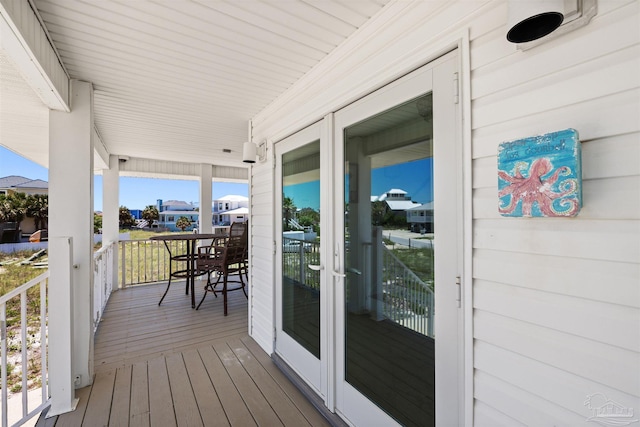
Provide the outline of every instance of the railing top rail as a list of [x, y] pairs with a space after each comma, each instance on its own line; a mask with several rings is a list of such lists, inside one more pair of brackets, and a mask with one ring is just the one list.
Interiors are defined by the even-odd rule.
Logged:
[[37, 277], [33, 278], [23, 285], [20, 286], [8, 293], [3, 295], [0, 298], [0, 304], [4, 304], [12, 298], [22, 293], [32, 287], [36, 285], [44, 280], [49, 277], [49, 269]]
[[295, 238], [291, 237], [283, 236], [283, 240], [297, 241], [301, 242], [310, 243], [318, 243], [314, 240], [308, 240]]
[[105, 252], [107, 251], [109, 247], [114, 245], [117, 243], [115, 242], [110, 242], [109, 244], [105, 245], [102, 246], [99, 250], [94, 253], [94, 259], [98, 258], [100, 256]]
[[38, 276], [6, 294], [0, 297], [0, 305], [5, 303], [12, 298], [18, 295], [32, 287], [40, 283], [49, 277], [49, 269], [47, 271]]

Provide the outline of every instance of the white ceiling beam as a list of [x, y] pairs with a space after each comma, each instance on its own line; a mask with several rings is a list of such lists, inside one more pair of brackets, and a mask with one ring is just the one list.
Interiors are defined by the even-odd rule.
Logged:
[[110, 169], [109, 162], [110, 153], [108, 151], [94, 125], [93, 132], [94, 154], [94, 170]]
[[[199, 179], [201, 172], [201, 165], [194, 163], [156, 160], [134, 157], [120, 156], [120, 176], [177, 179], [194, 180]], [[213, 165], [213, 180], [220, 182], [237, 182], [246, 183], [248, 180], [248, 167], [242, 167]]]
[[57, 53], [50, 43], [47, 33], [43, 28], [38, 17], [32, 8], [30, 2], [22, 0], [0, 0], [0, 48], [4, 50], [8, 57], [48, 108], [69, 112], [69, 77], [60, 62]]

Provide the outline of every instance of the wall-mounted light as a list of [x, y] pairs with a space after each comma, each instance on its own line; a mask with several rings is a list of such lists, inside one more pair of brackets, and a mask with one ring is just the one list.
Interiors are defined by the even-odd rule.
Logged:
[[525, 50], [551, 40], [588, 24], [597, 12], [597, 0], [508, 0], [508, 25], [507, 40], [518, 45], [518, 49]]
[[261, 141], [258, 145], [250, 141], [243, 143], [243, 162], [248, 163], [256, 163], [256, 158], [261, 162], [266, 161], [266, 151], [267, 143], [266, 139]]
[[507, 40], [514, 43], [524, 43], [539, 39], [549, 34], [558, 28], [562, 23], [564, 19], [564, 0], [510, 0], [508, 3], [508, 11], [509, 15], [508, 22], [509, 29], [507, 35]]

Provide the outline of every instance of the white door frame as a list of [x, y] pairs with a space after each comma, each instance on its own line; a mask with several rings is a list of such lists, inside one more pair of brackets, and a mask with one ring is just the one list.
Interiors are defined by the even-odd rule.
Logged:
[[[324, 398], [327, 394], [327, 374], [325, 361], [327, 357], [327, 340], [326, 313], [323, 309], [326, 305], [326, 272], [322, 263], [323, 256], [321, 251], [320, 290], [320, 344], [321, 352], [319, 361], [296, 341], [283, 331], [282, 308], [282, 232], [282, 214], [281, 210], [283, 185], [282, 180], [282, 154], [318, 140], [322, 142], [326, 135], [324, 122], [319, 122], [299, 131], [275, 144], [275, 205], [276, 209], [275, 220], [275, 271], [276, 283], [274, 307], [276, 324], [275, 329], [276, 339], [274, 343], [274, 350], [282, 360], [286, 362], [314, 391]], [[327, 162], [320, 149], [320, 173], [323, 177], [323, 164]], [[328, 220], [321, 215], [321, 231]], [[324, 184], [321, 178], [320, 183], [321, 194], [328, 192], [324, 190]], [[322, 239], [320, 245], [322, 251], [325, 245]], [[321, 196], [321, 212], [324, 202]]]
[[[464, 268], [463, 221], [463, 194], [462, 143], [460, 128], [460, 107], [454, 104], [454, 97], [457, 92], [457, 76], [459, 72], [459, 51], [455, 51], [426, 65], [335, 113], [333, 147], [334, 151], [333, 172], [329, 174], [334, 180], [333, 216], [334, 224], [332, 236], [323, 236], [331, 238], [330, 245], [334, 252], [328, 258], [329, 278], [332, 282], [336, 323], [332, 329], [335, 333], [335, 374], [336, 398], [334, 410], [354, 425], [392, 425], [396, 423], [385, 412], [372, 403], [344, 380], [345, 365], [343, 357], [345, 353], [344, 330], [344, 265], [343, 252], [344, 212], [340, 212], [344, 205], [344, 177], [343, 128], [433, 90], [434, 112], [434, 156], [456, 170], [456, 181], [445, 190], [434, 188], [435, 200], [447, 202], [436, 202], [435, 214], [438, 219], [440, 233], [455, 237], [443, 245], [454, 245], [456, 260], [446, 268], [436, 269], [436, 305], [440, 299], [457, 308], [446, 318], [441, 312], [436, 323], [436, 336], [448, 336], [456, 339], [436, 341], [436, 360], [440, 360], [436, 366], [436, 425], [460, 425], [464, 419], [462, 412], [464, 401], [464, 342], [463, 311], [459, 306], [461, 285], [456, 285], [456, 277], [462, 277]], [[458, 208], [456, 216], [438, 209], [438, 203], [441, 207], [454, 205]], [[355, 407], [365, 409], [357, 415], [346, 414], [345, 410], [351, 410]], [[452, 140], [452, 145], [435, 147], [439, 140]], [[437, 105], [447, 105], [446, 113], [436, 112]], [[439, 80], [438, 86], [430, 84], [435, 80]], [[360, 108], [364, 105], [368, 105], [364, 111]], [[434, 162], [434, 174], [438, 173]], [[420, 89], [416, 93], [416, 83]], [[456, 402], [452, 409], [451, 402]]]

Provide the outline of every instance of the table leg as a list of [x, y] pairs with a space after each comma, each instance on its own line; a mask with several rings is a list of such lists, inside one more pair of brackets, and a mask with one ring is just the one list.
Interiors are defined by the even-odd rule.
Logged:
[[187, 280], [191, 295], [191, 301], [192, 309], [195, 308], [195, 291], [194, 293], [195, 284], [194, 286], [195, 278], [194, 266], [195, 260], [194, 256], [195, 250], [195, 240], [188, 242], [187, 249]]

